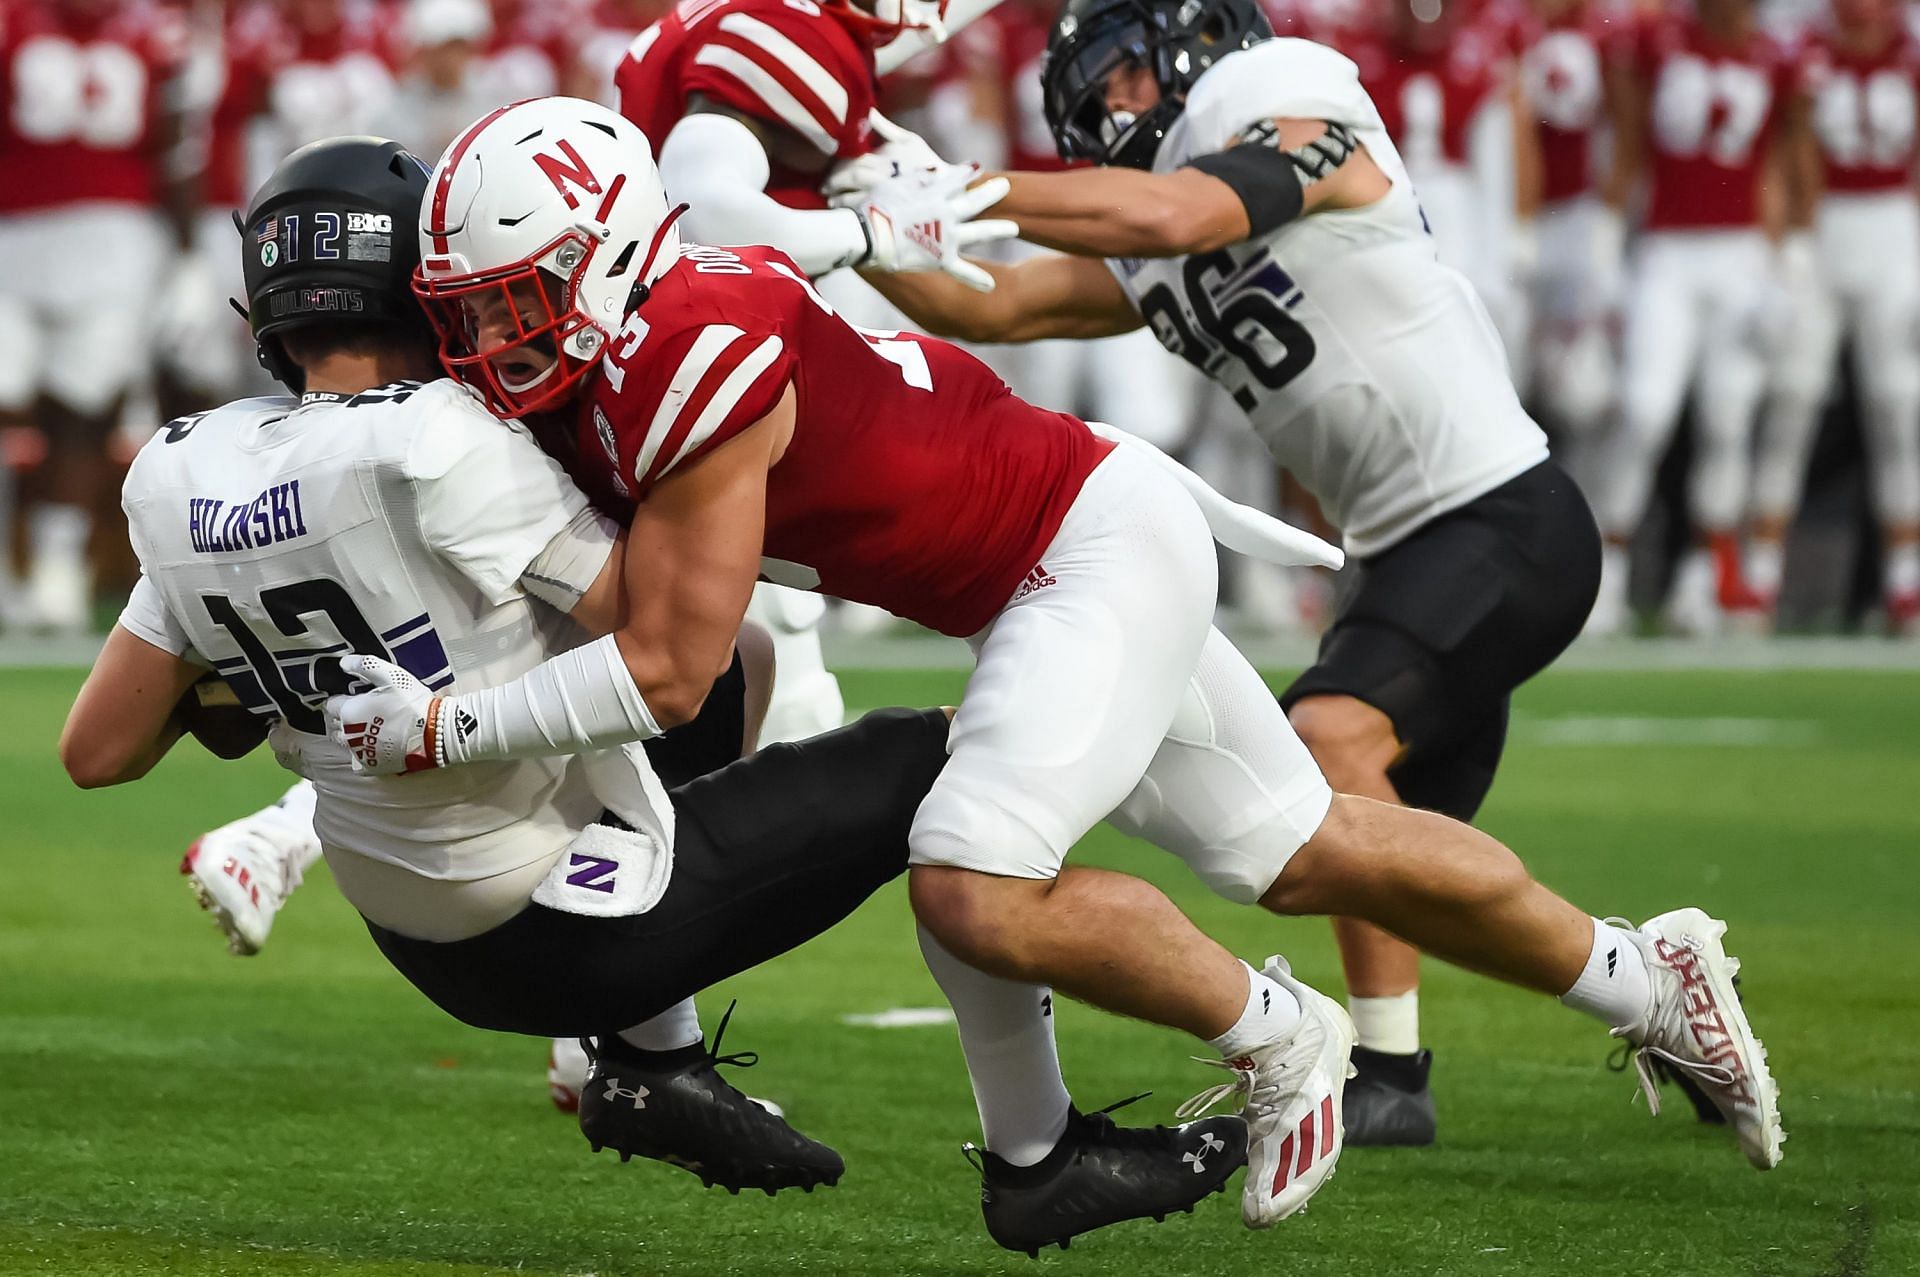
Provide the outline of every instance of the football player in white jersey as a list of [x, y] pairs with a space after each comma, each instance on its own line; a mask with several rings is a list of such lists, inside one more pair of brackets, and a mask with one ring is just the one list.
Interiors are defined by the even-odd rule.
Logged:
[[[907, 866], [907, 825], [946, 758], [944, 714], [888, 711], [798, 747], [780, 747], [669, 795], [639, 748], [567, 758], [502, 762], [425, 778], [361, 775], [324, 731], [320, 701], [341, 690], [340, 652], [382, 653], [428, 688], [496, 683], [617, 624], [625, 589], [623, 541], [518, 423], [501, 424], [458, 382], [434, 379], [433, 338], [409, 288], [426, 167], [393, 142], [349, 137], [313, 144], [288, 157], [254, 199], [242, 233], [252, 326], [266, 366], [299, 396], [248, 399], [171, 423], [136, 458], [122, 496], [144, 575], [73, 708], [60, 747], [69, 775], [86, 788], [142, 777], [182, 734], [175, 706], [210, 669], [266, 723], [277, 760], [313, 783], [313, 823], [336, 881], [393, 965], [449, 1014], [495, 1031], [594, 1038], [595, 1062], [579, 1120], [592, 1145], [672, 1161], [715, 1183], [773, 1191], [837, 1181], [842, 1160], [721, 1080], [691, 1008], [694, 991], [817, 935]], [[738, 754], [743, 720], [738, 662], [715, 681], [713, 726], [734, 721], [719, 760]], [[825, 788], [836, 801], [795, 806]], [[640, 1087], [648, 1106], [620, 1102]]]
[[[1487, 793], [1505, 742], [1510, 693], [1553, 660], [1578, 633], [1597, 590], [1600, 545], [1591, 514], [1515, 395], [1497, 334], [1468, 280], [1439, 262], [1402, 163], [1349, 58], [1308, 40], [1276, 39], [1254, 0], [1072, 0], [1056, 23], [1044, 77], [1047, 110], [1062, 154], [1106, 167], [1054, 174], [1011, 174], [1011, 191], [988, 215], [1018, 222], [1024, 238], [1077, 255], [994, 268], [991, 294], [959, 288], [936, 276], [871, 278], [909, 316], [938, 333], [1006, 341], [1109, 334], [1143, 326], [1230, 391], [1277, 459], [1317, 496], [1356, 562], [1316, 661], [1280, 697], [1335, 790], [1473, 818]], [[1430, 1143], [1436, 1126], [1417, 1018], [1418, 952], [1397, 938], [1357, 920], [1336, 921], [1358, 1036], [1346, 1115], [1354, 1143]]]

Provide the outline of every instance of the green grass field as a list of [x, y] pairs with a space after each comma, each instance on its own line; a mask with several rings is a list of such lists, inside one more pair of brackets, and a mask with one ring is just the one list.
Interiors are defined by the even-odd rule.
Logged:
[[[1610, 1043], [1595, 1026], [1542, 1000], [1434, 968], [1424, 1008], [1442, 1107], [1442, 1144], [1420, 1151], [1353, 1150], [1308, 1214], [1264, 1235], [1246, 1233], [1228, 1196], [1164, 1225], [1129, 1224], [1033, 1262], [995, 1249], [979, 1225], [976, 1180], [957, 1150], [975, 1122], [952, 1028], [855, 1029], [840, 1016], [938, 1002], [917, 957], [902, 891], [889, 889], [838, 931], [706, 998], [708, 1023], [739, 997], [728, 1046], [759, 1050], [763, 1064], [738, 1079], [847, 1155], [848, 1177], [830, 1193], [732, 1198], [669, 1168], [594, 1155], [544, 1097], [544, 1043], [473, 1032], [445, 1018], [389, 971], [322, 871], [294, 900], [262, 957], [230, 959], [173, 870], [193, 834], [273, 796], [283, 781], [265, 756], [225, 765], [185, 747], [141, 785], [82, 795], [65, 782], [52, 748], [78, 672], [0, 670], [0, 847], [0, 1273], [113, 1274], [796, 1274], [1457, 1274], [1888, 1275], [1920, 1272], [1920, 672], [1553, 674], [1522, 696], [1513, 749], [1483, 822], [1588, 909], [1635, 916], [1696, 902], [1729, 919], [1748, 1003], [1771, 1049], [1792, 1137], [1778, 1172], [1752, 1173], [1724, 1135], [1694, 1126], [1681, 1101], [1651, 1121], [1626, 1076], [1602, 1068]], [[1068, 1077], [1084, 1106], [1153, 1090], [1128, 1116], [1165, 1121], [1183, 1096], [1215, 1080], [1177, 1036], [1067, 1007], [1059, 1022]], [[1212, 900], [1171, 859], [1100, 832], [1083, 856], [1147, 875], [1245, 957], [1285, 949], [1306, 979], [1338, 986], [1325, 924], [1277, 920]], [[845, 677], [850, 702], [927, 704], [956, 694], [958, 675], [890, 673]]]

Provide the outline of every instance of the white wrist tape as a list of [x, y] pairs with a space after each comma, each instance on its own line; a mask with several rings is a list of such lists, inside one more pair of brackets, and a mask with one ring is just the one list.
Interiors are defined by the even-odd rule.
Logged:
[[765, 193], [771, 170], [769, 158], [759, 138], [742, 122], [729, 116], [703, 112], [686, 116], [676, 124], [661, 147], [658, 167], [663, 183], [674, 199], [687, 202], [686, 228], [692, 240], [713, 246], [769, 244], [787, 254], [810, 276], [859, 263], [869, 252], [868, 236], [860, 216], [851, 209], [798, 210], [783, 206]]
[[437, 765], [448, 766], [477, 761], [569, 754], [609, 748], [659, 735], [661, 731], [628, 670], [612, 634], [549, 659], [513, 681], [494, 688], [438, 698], [430, 711]]

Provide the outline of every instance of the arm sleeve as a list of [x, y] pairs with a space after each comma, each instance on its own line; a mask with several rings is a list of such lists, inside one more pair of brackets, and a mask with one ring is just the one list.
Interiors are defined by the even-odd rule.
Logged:
[[571, 528], [588, 502], [556, 462], [541, 451], [521, 424], [494, 419], [465, 389], [437, 385], [431, 390], [449, 395], [445, 405], [418, 432], [408, 458], [409, 474], [417, 494], [420, 529], [429, 545], [475, 583], [490, 602], [501, 603], [521, 592], [523, 575]]
[[782, 7], [723, 14], [692, 57], [681, 79], [683, 99], [698, 94], [743, 114], [787, 129], [810, 143], [825, 157], [855, 153], [872, 99], [873, 71], [857, 50], [852, 36], [827, 14]]
[[120, 626], [136, 636], [169, 654], [201, 664], [206, 662], [193, 651], [190, 636], [171, 610], [158, 586], [143, 572], [136, 583], [118, 621]]
[[798, 210], [781, 205], [766, 193], [771, 163], [759, 138], [737, 118], [699, 111], [680, 120], [660, 148], [659, 166], [662, 182], [675, 198], [688, 202], [688, 231], [698, 242], [722, 246], [768, 244], [785, 251], [809, 276], [859, 263], [869, 252], [868, 235], [858, 213], [851, 209]]
[[614, 424], [622, 466], [637, 498], [643, 499], [654, 484], [767, 416], [779, 402], [792, 375], [793, 353], [772, 326], [741, 318], [749, 327], [722, 322], [690, 326], [659, 338], [657, 346], [645, 339], [633, 355], [623, 354], [632, 369], [620, 395]]

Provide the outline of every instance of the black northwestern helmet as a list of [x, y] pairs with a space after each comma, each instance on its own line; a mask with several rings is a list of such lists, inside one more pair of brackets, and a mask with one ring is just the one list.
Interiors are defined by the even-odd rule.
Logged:
[[432, 342], [432, 332], [410, 286], [418, 260], [418, 220], [429, 168], [395, 141], [353, 135], [326, 139], [302, 147], [283, 159], [236, 222], [241, 234], [248, 320], [263, 368], [296, 392], [303, 388], [304, 374], [286, 355], [279, 336], [302, 325], [363, 323], [382, 326]]
[[[1041, 74], [1044, 110], [1061, 158], [1150, 169], [1161, 140], [1184, 108], [1186, 95], [1201, 74], [1226, 55], [1272, 37], [1273, 31], [1257, 0], [1069, 0], [1054, 24]], [[1114, 71], [1129, 64], [1148, 67], [1159, 88], [1160, 102], [1143, 113], [1109, 112], [1105, 100], [1105, 82]]]

